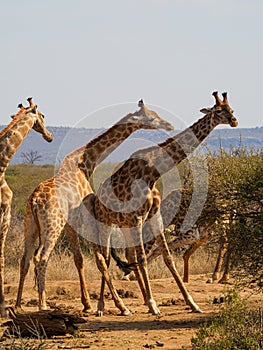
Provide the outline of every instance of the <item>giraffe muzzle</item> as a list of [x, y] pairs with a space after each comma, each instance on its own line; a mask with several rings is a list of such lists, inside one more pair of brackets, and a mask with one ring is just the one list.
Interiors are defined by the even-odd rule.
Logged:
[[49, 132], [47, 133], [42, 135], [44, 139], [48, 142], [52, 142], [53, 140], [53, 134]]
[[238, 125], [238, 121], [236, 120], [232, 120], [230, 124], [231, 127], [237, 127]]

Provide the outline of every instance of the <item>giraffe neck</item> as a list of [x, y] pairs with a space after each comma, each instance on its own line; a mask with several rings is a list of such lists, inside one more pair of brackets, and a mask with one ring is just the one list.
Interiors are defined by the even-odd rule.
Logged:
[[93, 172], [97, 164], [101, 162], [111, 153], [126, 139], [135, 131], [141, 129], [141, 125], [134, 123], [125, 123], [125, 120], [121, 120], [116, 124], [103, 133], [92, 140], [85, 146], [85, 150], [83, 154], [82, 158], [79, 163], [79, 168], [83, 170], [87, 179], [89, 179]]
[[27, 135], [34, 125], [34, 121], [31, 116], [25, 116], [23, 117], [17, 118], [8, 125], [0, 134], [0, 173], [3, 174], [13, 157], [17, 150], [20, 146]]
[[[216, 119], [214, 113], [210, 113], [201, 118], [191, 126], [186, 129], [180, 133], [173, 137], [158, 145], [169, 153], [173, 158], [175, 163], [177, 164], [183, 160], [189, 154], [193, 152], [198, 146], [211, 132], [219, 123]], [[179, 150], [181, 150], [186, 154], [181, 156], [176, 155]]]
[[[177, 164], [178, 164], [194, 151], [198, 146], [219, 123], [216, 120], [213, 113], [209, 113], [189, 127], [180, 133], [155, 146], [140, 150], [134, 153], [130, 158], [137, 158], [142, 159], [149, 164], [152, 168], [156, 168], [153, 172], [153, 176], [157, 176], [156, 180], [165, 173], [172, 169]], [[148, 174], [150, 169], [145, 169]]]

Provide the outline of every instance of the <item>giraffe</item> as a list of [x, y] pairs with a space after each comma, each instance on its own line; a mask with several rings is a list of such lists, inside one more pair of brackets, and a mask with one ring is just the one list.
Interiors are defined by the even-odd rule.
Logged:
[[[152, 294], [148, 276], [147, 265], [143, 244], [143, 224], [148, 218], [151, 229], [164, 258], [166, 264], [180, 288], [186, 302], [194, 312], [201, 312], [200, 308], [195, 303], [183, 283], [177, 271], [165, 239], [160, 211], [161, 196], [156, 186], [156, 181], [163, 175], [188, 156], [218, 124], [228, 124], [232, 127], [236, 127], [238, 123], [228, 102], [227, 93], [222, 94], [223, 100], [214, 92], [216, 103], [212, 108], [205, 108], [201, 109], [205, 116], [176, 136], [168, 138], [166, 141], [155, 146], [140, 150], [132, 154], [126, 162], [100, 186], [96, 196], [86, 198], [84, 202], [93, 218], [91, 236], [94, 242], [95, 237], [99, 235], [101, 247], [94, 243], [94, 248], [97, 265], [103, 276], [101, 290], [102, 292], [106, 281], [111, 292], [115, 304], [120, 310], [123, 315], [129, 314], [121, 299], [116, 292], [108, 273], [109, 255], [108, 242], [112, 223], [116, 224], [123, 232], [126, 242], [128, 259], [130, 263], [136, 261], [135, 250], [140, 271], [135, 265], [135, 274], [141, 289], [144, 287], [147, 302], [150, 312], [155, 315], [160, 314]], [[98, 315], [102, 315], [104, 308], [103, 298], [101, 294], [98, 305]], [[144, 285], [140, 284], [141, 279]]]
[[206, 243], [210, 241], [212, 237], [212, 233], [208, 231], [204, 230], [202, 235], [202, 230], [200, 236], [200, 237], [187, 248], [183, 255], [184, 268], [183, 277], [183, 281], [186, 283], [190, 282], [189, 281], [189, 274], [190, 276], [189, 267], [189, 260], [190, 258], [194, 253], [197, 249]]
[[[211, 240], [213, 233], [210, 227], [211, 225], [211, 221], [208, 225], [204, 223], [204, 219], [205, 213], [201, 215], [193, 226], [193, 227], [183, 231], [181, 228], [191, 202], [191, 197], [186, 189], [183, 189], [180, 207], [171, 221], [170, 216], [176, 211], [174, 208], [175, 204], [180, 201], [180, 197], [176, 190], [171, 192], [161, 203], [161, 213], [165, 229], [169, 223], [174, 224], [173, 234], [174, 238], [168, 244], [169, 249], [174, 252], [184, 246], [188, 246], [183, 255], [184, 268], [183, 269], [183, 282], [188, 283], [189, 281], [189, 259], [199, 247]], [[147, 256], [147, 262], [149, 263], [158, 257], [161, 253], [157, 246], [153, 251], [152, 246], [155, 242], [155, 238], [150, 241], [145, 243], [145, 252]]]
[[[168, 194], [166, 198], [163, 199], [160, 206], [160, 210], [163, 223], [164, 232], [169, 229], [170, 242], [167, 242], [170, 251], [175, 251], [183, 246], [195, 244], [197, 242], [202, 239], [199, 232], [199, 226], [193, 222], [191, 227], [182, 228], [187, 212], [191, 203], [191, 198], [190, 191], [185, 188], [174, 190]], [[146, 221], [143, 227], [143, 237], [145, 254], [147, 257], [147, 264], [156, 259], [162, 253], [156, 245], [156, 238], [152, 236], [151, 228], [148, 222]], [[124, 272], [127, 279], [132, 271], [134, 265], [129, 266], [129, 264], [121, 260], [117, 255], [114, 248], [111, 245], [111, 254], [119, 267]]]
[[[74, 151], [65, 157], [56, 175], [53, 177], [39, 184], [29, 198], [27, 205], [24, 227], [25, 242], [23, 255], [20, 266], [20, 278], [16, 303], [17, 308], [21, 308], [21, 301], [24, 282], [30, 265], [30, 261], [34, 254], [34, 244], [39, 237], [39, 246], [34, 257], [35, 269], [38, 287], [39, 305], [40, 310], [46, 309], [45, 276], [49, 257], [62, 230], [65, 228], [70, 240], [74, 256], [74, 261], [78, 271], [80, 283], [81, 295], [81, 300], [85, 311], [91, 309], [90, 301], [85, 282], [83, 258], [80, 247], [77, 229], [80, 225], [79, 207], [84, 197], [93, 193], [90, 182], [90, 177], [93, 173], [96, 166], [101, 162], [126, 139], [135, 131], [141, 129], [164, 129], [168, 131], [173, 130], [173, 126], [158, 116], [159, 115], [146, 107], [141, 99], [139, 102], [139, 110], [133, 113], [128, 114], [106, 131], [89, 142], [84, 146]], [[82, 170], [76, 166], [78, 163], [85, 162], [88, 177], [86, 178]]]
[[0, 133], [0, 223], [1, 227], [0, 242], [1, 247], [0, 250], [0, 315], [5, 318], [7, 314], [4, 297], [4, 250], [7, 233], [10, 225], [11, 215], [12, 192], [5, 179], [5, 172], [11, 160], [31, 129], [33, 129], [42, 135], [47, 142], [51, 142], [53, 139], [53, 135], [46, 128], [44, 122], [42, 113], [38, 111], [37, 107], [33, 102], [33, 98], [28, 98], [29, 107], [25, 108], [22, 104], [18, 104], [19, 111], [16, 115], [12, 117], [13, 119]]
[[[179, 231], [184, 217], [183, 212], [182, 215], [181, 220], [177, 218], [181, 215], [179, 210], [171, 224], [177, 222], [174, 235], [175, 237], [172, 241], [168, 242], [169, 249], [174, 252], [179, 248], [186, 245], [190, 245], [185, 251], [183, 255], [184, 268], [183, 269], [183, 282], [189, 283], [189, 262], [190, 258], [198, 248], [211, 240], [213, 236], [213, 231], [207, 229], [208, 227], [198, 223], [197, 228], [199, 232], [199, 236], [192, 231], [192, 237], [191, 235], [191, 231], [183, 233]], [[230, 262], [231, 252], [225, 231], [222, 235], [215, 267], [212, 277], [212, 282], [227, 283], [230, 277], [231, 261]], [[156, 259], [161, 253], [157, 246], [153, 249], [155, 242], [155, 237], [149, 241], [145, 240], [144, 246], [147, 257], [147, 262], [149, 263]], [[170, 221], [165, 218], [170, 215], [172, 208], [172, 204], [177, 202], [173, 200], [174, 195], [174, 191], [164, 199], [161, 204], [161, 210], [163, 221]], [[131, 267], [125, 262], [119, 259], [115, 252], [113, 250], [113, 258], [117, 261], [118, 265], [127, 275], [132, 272], [132, 265]], [[219, 279], [221, 270], [223, 270], [223, 276]], [[170, 205], [166, 202], [170, 199], [172, 200]], [[190, 203], [183, 203], [188, 205]]]
[[[194, 228], [182, 234], [178, 234], [178, 230], [175, 233], [176, 238], [169, 242], [168, 243], [169, 250], [174, 252], [180, 248], [184, 246], [188, 246], [183, 255], [183, 260], [184, 264], [183, 271], [183, 282], [188, 283], [189, 281], [189, 259], [199, 247], [210, 241], [212, 237], [212, 233], [205, 228], [197, 226], [194, 231]], [[158, 257], [161, 253], [157, 247], [147, 256], [147, 263], [151, 262]], [[197, 234], [197, 230], [198, 232], [200, 234]]]
[[[218, 281], [218, 283], [226, 283], [230, 280], [231, 260], [231, 251], [228, 245], [228, 240], [226, 236], [223, 236], [220, 244], [215, 267], [212, 276], [212, 281], [214, 282]], [[183, 282], [189, 283], [189, 261], [190, 257], [194, 254], [197, 249], [203, 245], [211, 240], [213, 236], [213, 232], [208, 232], [205, 227], [201, 232], [201, 236], [189, 246], [186, 250], [183, 255], [184, 267]], [[168, 245], [171, 250], [174, 250], [180, 246], [185, 245], [185, 241], [179, 241], [177, 245], [176, 242], [169, 242]], [[147, 261], [150, 262], [155, 259], [160, 255], [156, 249], [149, 255]], [[219, 280], [220, 273], [223, 269], [223, 275]]]

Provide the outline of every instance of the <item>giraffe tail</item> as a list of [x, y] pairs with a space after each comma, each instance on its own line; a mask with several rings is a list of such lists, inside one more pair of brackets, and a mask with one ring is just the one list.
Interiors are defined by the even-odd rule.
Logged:
[[134, 262], [130, 264], [120, 259], [117, 254], [115, 249], [112, 246], [111, 248], [111, 255], [116, 262], [118, 267], [124, 272], [125, 276], [131, 273], [135, 268], [138, 264], [137, 262]]

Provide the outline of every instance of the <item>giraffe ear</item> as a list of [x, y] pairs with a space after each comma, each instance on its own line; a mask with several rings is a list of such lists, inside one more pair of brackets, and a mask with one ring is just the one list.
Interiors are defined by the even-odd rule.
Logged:
[[199, 111], [202, 113], [207, 114], [211, 112], [211, 109], [209, 108], [203, 108]]

